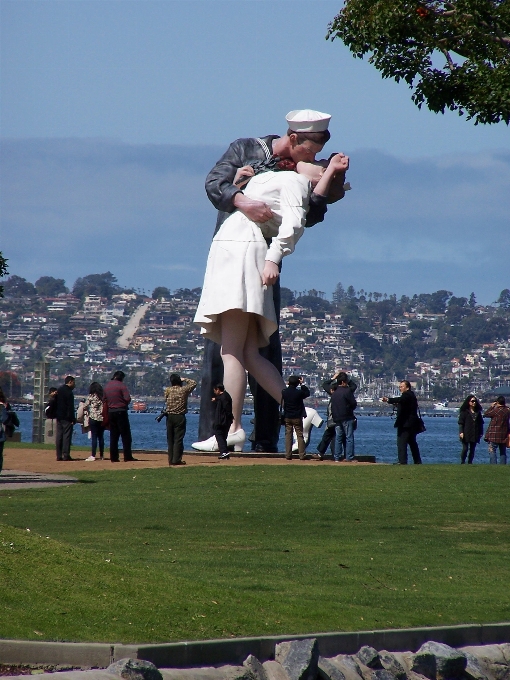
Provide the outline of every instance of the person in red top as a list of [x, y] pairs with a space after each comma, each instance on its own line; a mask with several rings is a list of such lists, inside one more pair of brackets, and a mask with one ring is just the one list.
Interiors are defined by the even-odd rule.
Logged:
[[123, 371], [116, 371], [109, 382], [104, 386], [104, 398], [107, 404], [110, 428], [110, 458], [111, 462], [119, 462], [119, 436], [122, 440], [124, 463], [135, 460], [132, 455], [132, 439], [128, 414], [128, 407], [131, 400], [130, 394], [127, 388], [123, 383], [125, 375]]

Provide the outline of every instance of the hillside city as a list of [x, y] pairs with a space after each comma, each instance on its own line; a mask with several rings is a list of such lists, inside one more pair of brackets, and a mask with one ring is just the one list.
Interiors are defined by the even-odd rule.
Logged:
[[[397, 296], [343, 287], [339, 282], [330, 301], [320, 290], [301, 291], [281, 290], [281, 331], [284, 375], [301, 374], [314, 393], [322, 398], [321, 383], [340, 369], [346, 370], [359, 385], [358, 400], [372, 401], [395, 391], [397, 380], [410, 379], [421, 400], [459, 400], [470, 391], [482, 396], [497, 387], [510, 385], [510, 290], [505, 289], [492, 305], [479, 305], [473, 292], [469, 298], [455, 296], [449, 291], [441, 290], [434, 293]], [[119, 367], [127, 373], [126, 383], [134, 396], [161, 397], [171, 371], [199, 380], [204, 342], [193, 319], [201, 288], [173, 290], [158, 286], [151, 294], [121, 288], [111, 272], [80, 277], [69, 291], [64, 280], [45, 275], [33, 284], [15, 274], [3, 280], [4, 297], [0, 299], [0, 377], [2, 389], [13, 398], [31, 398], [35, 362], [45, 358], [50, 362], [51, 384], [59, 385], [68, 373], [77, 376], [77, 393], [86, 393], [90, 381], [106, 382]]]

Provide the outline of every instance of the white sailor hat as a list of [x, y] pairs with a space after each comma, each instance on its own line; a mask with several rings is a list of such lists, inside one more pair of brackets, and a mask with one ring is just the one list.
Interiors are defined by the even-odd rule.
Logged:
[[327, 130], [331, 116], [331, 115], [317, 111], [308, 109], [302, 110], [294, 110], [289, 112], [286, 117], [289, 129], [295, 132], [319, 132]]

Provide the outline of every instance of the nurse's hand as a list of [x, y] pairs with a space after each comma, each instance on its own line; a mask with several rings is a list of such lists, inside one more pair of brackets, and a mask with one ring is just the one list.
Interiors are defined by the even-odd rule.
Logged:
[[269, 260], [266, 260], [262, 276], [262, 284], [268, 286], [273, 285], [277, 280], [279, 276], [279, 270], [278, 265], [273, 262]]

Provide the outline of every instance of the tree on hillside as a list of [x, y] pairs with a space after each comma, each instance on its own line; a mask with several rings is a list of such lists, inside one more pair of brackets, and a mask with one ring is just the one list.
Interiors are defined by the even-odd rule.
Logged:
[[[1, 277], [5, 276], [8, 272], [7, 263], [7, 261], [3, 256], [2, 252], [0, 252], [0, 277]], [[4, 289], [3, 285], [0, 285], [0, 297], [3, 297], [3, 293]]]
[[455, 110], [478, 123], [510, 122], [510, 3], [506, 0], [358, 0], [346, 0], [344, 6], [328, 27], [327, 37], [332, 40], [339, 37], [357, 58], [362, 58], [369, 53], [369, 62], [379, 70], [384, 78], [393, 78], [397, 82], [404, 80], [413, 91], [412, 100], [420, 108], [424, 103], [431, 111], [444, 113], [445, 109]]
[[45, 297], [55, 297], [62, 293], [69, 293], [68, 289], [65, 285], [65, 279], [58, 279], [51, 276], [41, 276], [35, 283], [35, 287], [39, 296]]
[[152, 299], [170, 298], [171, 296], [170, 290], [166, 287], [158, 286], [153, 290], [152, 295]]
[[500, 307], [506, 310], [510, 310], [510, 289], [506, 289], [502, 290], [498, 299], [496, 302]]
[[293, 292], [289, 288], [285, 287], [280, 287], [280, 307], [282, 308], [287, 307], [295, 303], [295, 297]]
[[119, 293], [122, 289], [117, 283], [117, 278], [109, 271], [102, 274], [92, 274], [77, 279], [73, 287], [72, 291], [75, 296], [81, 298], [90, 295], [97, 295], [103, 297], [110, 298], [115, 294]]
[[345, 289], [344, 288], [341, 282], [340, 282], [336, 285], [334, 293], [333, 294], [333, 302], [338, 305], [339, 304], [345, 301], [346, 297]]
[[4, 292], [5, 296], [14, 298], [28, 296], [34, 296], [36, 292], [34, 285], [26, 280], [26, 279], [16, 275], [13, 275], [3, 282]]

